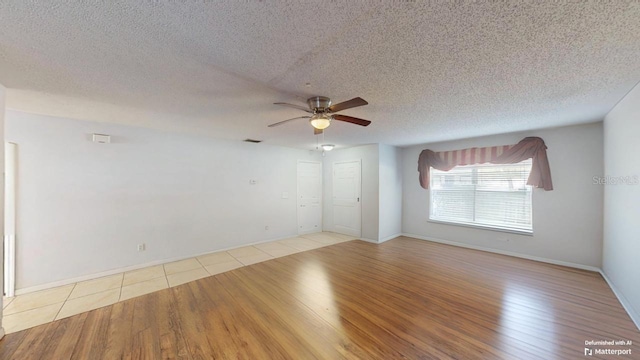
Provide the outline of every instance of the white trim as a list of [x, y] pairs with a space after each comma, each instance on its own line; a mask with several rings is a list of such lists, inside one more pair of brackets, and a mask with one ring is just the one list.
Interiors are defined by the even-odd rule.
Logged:
[[402, 236], [402, 233], [398, 233], [378, 240], [378, 243], [382, 243], [396, 238]]
[[613, 283], [606, 275], [603, 270], [597, 267], [586, 265], [539, 257], [529, 255], [506, 251], [488, 248], [486, 247], [461, 243], [447, 240], [421, 236], [414, 234], [404, 233], [401, 235], [405, 236], [433, 242], [472, 249], [482, 251], [489, 252], [516, 257], [541, 262], [564, 266], [585, 270], [596, 272], [602, 275], [602, 276], [617, 298], [622, 306], [638, 329], [640, 330], [640, 314], [636, 313], [628, 300], [624, 297], [622, 293], [617, 290]]
[[429, 218], [427, 222], [446, 225], [472, 228], [476, 229], [493, 231], [500, 232], [510, 233], [527, 236], [533, 236], [533, 230], [522, 230], [506, 228], [502, 228], [488, 225], [459, 222], [440, 220], [433, 219]]
[[15, 236], [12, 234], [4, 234], [4, 293], [6, 297], [11, 297], [15, 296]]
[[22, 295], [33, 292], [76, 283], [78, 282], [90, 280], [134, 270], [173, 262], [192, 258], [218, 252], [226, 251], [238, 248], [286, 239], [294, 238], [299, 235], [290, 235], [288, 236], [282, 237], [245, 244], [238, 246], [221, 249], [197, 254], [193, 255], [176, 257], [139, 264], [105, 271], [77, 277], [24, 288], [18, 289], [15, 291], [15, 295]]
[[622, 306], [638, 329], [640, 330], [640, 314], [636, 313], [628, 300], [624, 297], [622, 293], [617, 290], [613, 283], [606, 275], [603, 270], [597, 267], [586, 265], [539, 257], [523, 254], [495, 249], [475, 245], [471, 245], [447, 240], [428, 237], [430, 238], [414, 234], [404, 233], [401, 235], [428, 241], [466, 248], [516, 257], [541, 262], [564, 266], [585, 270], [596, 272], [602, 275], [602, 276]]
[[3, 327], [0, 327], [0, 341], [3, 337], [4, 339], [5, 333], [5, 331]]
[[628, 300], [624, 297], [622, 293], [617, 290], [613, 283], [607, 276], [604, 271], [600, 269], [599, 272], [607, 283], [629, 316], [639, 330], [640, 330], [640, 314], [636, 313]]
[[360, 240], [371, 243], [378, 244], [380, 243], [376, 240], [366, 238], [362, 237], [360, 237], [359, 240]]
[[8, 297], [13, 297], [15, 294], [15, 261], [16, 257], [15, 252], [16, 226], [16, 198], [17, 164], [17, 145], [7, 141], [4, 145], [5, 154], [5, 165], [4, 170], [5, 174], [4, 195], [4, 231], [3, 235], [4, 247], [4, 293]]
[[430, 237], [426, 237], [414, 234], [404, 233], [401, 235], [423, 240], [472, 249], [482, 251], [494, 253], [516, 257], [541, 262], [570, 267], [595, 272], [600, 272], [600, 268], [593, 266], [586, 265], [539, 257], [525, 254], [507, 251], [485, 247], [476, 245], [472, 245], [453, 241]]

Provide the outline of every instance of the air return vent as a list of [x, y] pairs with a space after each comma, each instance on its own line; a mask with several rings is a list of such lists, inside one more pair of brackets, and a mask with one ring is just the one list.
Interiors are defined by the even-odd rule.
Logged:
[[247, 139], [244, 140], [244, 142], [255, 143], [261, 143], [262, 141], [263, 140], [259, 140], [247, 138]]
[[107, 144], [111, 142], [110, 135], [93, 133], [95, 134], [92, 134], [92, 141], [98, 143], [105, 143]]

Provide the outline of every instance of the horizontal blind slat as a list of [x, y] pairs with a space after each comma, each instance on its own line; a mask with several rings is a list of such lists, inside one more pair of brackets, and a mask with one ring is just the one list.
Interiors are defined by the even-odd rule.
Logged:
[[526, 184], [531, 168], [531, 159], [515, 164], [483, 164], [467, 166], [459, 166], [447, 172], [431, 169], [430, 198], [430, 219], [465, 224], [474, 224], [498, 228], [532, 231], [532, 188]]

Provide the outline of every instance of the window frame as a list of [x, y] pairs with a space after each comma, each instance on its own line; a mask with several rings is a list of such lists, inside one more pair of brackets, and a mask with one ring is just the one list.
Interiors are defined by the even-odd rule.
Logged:
[[[432, 176], [430, 180], [429, 189], [428, 213], [427, 222], [455, 226], [502, 232], [528, 236], [533, 236], [534, 230], [533, 208], [534, 200], [533, 193], [534, 187], [530, 185], [526, 185], [529, 189], [531, 208], [531, 230], [525, 229], [511, 228], [507, 226], [501, 226], [477, 223], [461, 221], [451, 221], [439, 219], [432, 219], [432, 215], [433, 203], [432, 203], [434, 187], [431, 182], [437, 169], [430, 168]], [[491, 166], [495, 166], [497, 167], [506, 165], [508, 164], [496, 164], [486, 163], [482, 164], [465, 165], [464, 167], [470, 166], [468, 167]], [[531, 161], [530, 159], [523, 161]]]

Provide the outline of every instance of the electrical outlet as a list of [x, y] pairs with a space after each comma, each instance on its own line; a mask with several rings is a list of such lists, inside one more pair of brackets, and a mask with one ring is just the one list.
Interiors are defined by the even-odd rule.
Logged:
[[138, 244], [137, 249], [140, 252], [145, 251], [146, 247], [144, 243], [142, 244]]
[[269, 226], [265, 226], [265, 230], [269, 230]]

